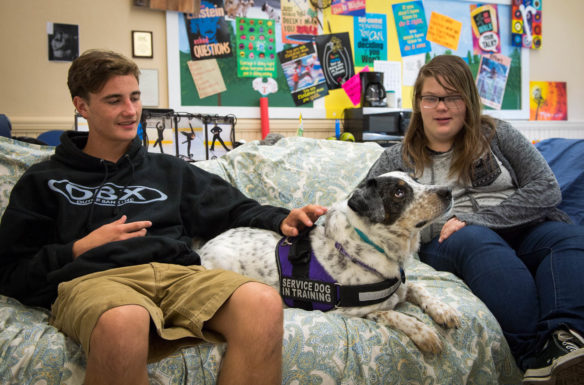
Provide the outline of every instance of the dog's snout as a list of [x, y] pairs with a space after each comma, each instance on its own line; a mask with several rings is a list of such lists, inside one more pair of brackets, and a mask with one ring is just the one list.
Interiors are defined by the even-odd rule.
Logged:
[[446, 201], [448, 201], [452, 199], [452, 192], [451, 188], [442, 188], [437, 191], [437, 195], [442, 199]]

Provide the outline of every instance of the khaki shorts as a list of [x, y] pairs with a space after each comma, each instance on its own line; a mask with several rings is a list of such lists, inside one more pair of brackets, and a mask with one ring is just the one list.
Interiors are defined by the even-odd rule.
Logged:
[[148, 362], [160, 360], [184, 346], [191, 346], [204, 341], [215, 343], [224, 342], [223, 336], [204, 328], [204, 322], [210, 319], [240, 285], [255, 280], [230, 271], [218, 270], [207, 270], [200, 266], [184, 266], [168, 264], [151, 263], [108, 270], [87, 275], [60, 284], [58, 288], [58, 297], [52, 307], [52, 315], [50, 323], [81, 344], [87, 355], [89, 351], [91, 334], [101, 314], [112, 308], [124, 305], [140, 305], [148, 311], [157, 332], [151, 334]]

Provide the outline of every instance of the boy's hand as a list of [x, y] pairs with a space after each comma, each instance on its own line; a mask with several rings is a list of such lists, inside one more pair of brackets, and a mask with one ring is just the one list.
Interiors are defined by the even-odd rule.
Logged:
[[151, 221], [141, 221], [126, 223], [127, 217], [128, 216], [124, 215], [121, 218], [111, 223], [103, 225], [77, 241], [73, 245], [73, 255], [75, 259], [80, 255], [94, 248], [111, 242], [123, 240], [136, 237], [142, 237], [146, 235], [147, 231], [146, 229], [152, 226]]
[[324, 206], [310, 204], [301, 208], [293, 209], [289, 214], [282, 222], [280, 226], [281, 233], [287, 236], [297, 236], [302, 229], [312, 226], [319, 217], [327, 212], [327, 208], [323, 207]]

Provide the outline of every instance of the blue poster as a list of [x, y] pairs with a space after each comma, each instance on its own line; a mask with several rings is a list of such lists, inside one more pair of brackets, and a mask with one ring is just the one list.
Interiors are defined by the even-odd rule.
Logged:
[[363, 17], [354, 17], [355, 55], [355, 65], [363, 67], [366, 66], [373, 66], [375, 60], [387, 60], [387, 35], [386, 14], [367, 14]]
[[397, 4], [392, 5], [400, 49], [402, 57], [423, 53], [431, 51], [431, 47], [430, 42], [426, 40], [427, 24], [422, 0]]
[[225, 17], [222, 0], [202, 0], [199, 14], [196, 18], [193, 14], [184, 14], [188, 34], [191, 57], [192, 60], [204, 60], [214, 58], [230, 57], [233, 53], [230, 36], [230, 32]]

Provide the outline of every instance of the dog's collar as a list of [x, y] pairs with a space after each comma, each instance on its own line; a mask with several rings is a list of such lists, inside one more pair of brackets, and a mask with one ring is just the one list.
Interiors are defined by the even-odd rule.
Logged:
[[381, 253], [385, 254], [385, 252], [383, 248], [376, 244], [363, 232], [359, 229], [355, 227], [354, 228], [354, 229], [363, 241], [368, 244], [372, 246], [378, 251]]
[[343, 247], [339, 242], [335, 242], [335, 248], [344, 256], [349, 259], [354, 263], [375, 274], [386, 281], [387, 278], [374, 268], [349, 254]]
[[378, 283], [359, 285], [341, 285], [332, 278], [314, 256], [310, 247], [308, 231], [301, 236], [293, 238], [283, 237], [277, 246], [275, 255], [279, 273], [280, 287], [280, 293], [287, 306], [301, 308], [308, 310], [315, 310], [328, 311], [338, 307], [353, 307], [373, 305], [384, 301], [394, 294], [401, 284], [405, 282], [405, 272], [400, 267], [400, 278], [384, 279]]

